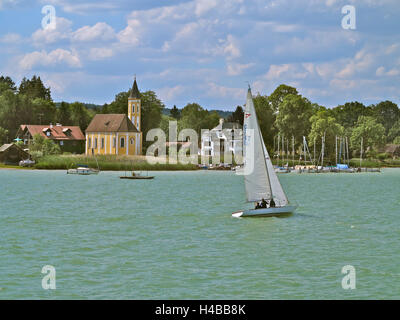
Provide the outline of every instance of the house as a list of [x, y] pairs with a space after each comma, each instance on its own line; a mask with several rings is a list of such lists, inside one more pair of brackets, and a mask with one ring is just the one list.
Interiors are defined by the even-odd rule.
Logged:
[[30, 158], [30, 155], [20, 147], [18, 145], [14, 144], [4, 144], [4, 145], [0, 147], [0, 163], [9, 164], [18, 164], [21, 160], [25, 160]]
[[55, 125], [51, 124], [47, 125], [27, 125], [25, 124], [21, 125], [17, 133], [17, 138], [22, 139], [25, 145], [29, 146], [32, 142], [35, 135], [38, 134], [47, 139], [51, 139], [52, 140], [59, 145], [62, 152], [83, 153], [84, 149], [85, 141], [85, 137], [81, 130], [78, 126], [64, 126], [58, 123]]
[[242, 127], [239, 123], [233, 122], [225, 122], [223, 118], [221, 118], [218, 126], [203, 134], [201, 138], [201, 148], [200, 152], [202, 156], [215, 156], [224, 154], [225, 148], [227, 144], [230, 151], [235, 155], [242, 153]]
[[389, 154], [393, 157], [399, 157], [400, 155], [400, 145], [394, 144], [389, 144], [385, 146], [384, 152]]
[[142, 154], [141, 110], [141, 99], [136, 80], [135, 78], [128, 100], [128, 115], [124, 114], [96, 114], [86, 130], [86, 154], [119, 155], [138, 155]]

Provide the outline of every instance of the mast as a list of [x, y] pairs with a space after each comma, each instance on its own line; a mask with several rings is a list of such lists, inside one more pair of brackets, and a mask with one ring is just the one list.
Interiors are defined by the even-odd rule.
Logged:
[[336, 145], [335, 149], [336, 151], [335, 150], [336, 154], [335, 152], [336, 166], [338, 163], [338, 147], [337, 142], [338, 138], [339, 137], [335, 136], [335, 145]]
[[350, 160], [349, 149], [348, 138], [346, 135], [346, 141], [347, 155], [347, 161], [349, 167], [350, 165]]
[[361, 137], [361, 143], [360, 158], [360, 169], [362, 165], [363, 150], [363, 137]]
[[294, 159], [295, 155], [294, 152], [295, 154], [294, 149], [294, 137], [292, 134], [292, 158], [293, 168], [295, 167], [294, 163]]
[[321, 138], [322, 142], [321, 140], [322, 144], [321, 157], [321, 169], [323, 169], [324, 155], [324, 136], [322, 136]]
[[280, 135], [278, 132], [278, 154], [277, 165], [279, 168], [280, 160]]
[[314, 137], [314, 151], [313, 149], [314, 153], [314, 155], [313, 155], [314, 157], [313, 162], [315, 167], [316, 163], [315, 164], [316, 156], [316, 137]]

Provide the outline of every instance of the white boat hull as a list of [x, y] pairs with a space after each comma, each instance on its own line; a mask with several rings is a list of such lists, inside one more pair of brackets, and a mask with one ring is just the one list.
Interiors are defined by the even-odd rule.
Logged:
[[240, 211], [232, 213], [232, 216], [237, 218], [242, 217], [274, 217], [288, 215], [292, 213], [296, 210], [296, 206], [287, 205], [289, 206], [279, 207], [270, 208], [256, 209], [252, 209]]

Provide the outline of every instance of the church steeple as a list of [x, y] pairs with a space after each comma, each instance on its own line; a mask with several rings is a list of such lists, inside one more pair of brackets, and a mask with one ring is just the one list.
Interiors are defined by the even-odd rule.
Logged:
[[138, 150], [138, 154], [142, 154], [142, 147], [141, 112], [141, 97], [136, 80], [136, 76], [135, 74], [134, 82], [128, 98], [128, 117], [138, 130], [136, 143], [137, 145], [136, 150]]
[[135, 76], [133, 85], [131, 91], [130, 89], [130, 94], [129, 98], [132, 99], [140, 99], [140, 94], [137, 84], [136, 80], [136, 76]]

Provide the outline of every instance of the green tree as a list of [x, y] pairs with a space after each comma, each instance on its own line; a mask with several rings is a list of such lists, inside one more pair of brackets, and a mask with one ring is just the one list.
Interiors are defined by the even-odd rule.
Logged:
[[336, 118], [337, 122], [341, 125], [346, 129], [348, 128], [352, 128], [356, 125], [359, 116], [371, 116], [373, 110], [369, 107], [365, 107], [362, 103], [356, 102], [349, 102], [339, 106], [332, 109], [331, 114]]
[[174, 107], [170, 110], [170, 114], [172, 118], [177, 119], [181, 118], [180, 117], [180, 111], [176, 106], [175, 104]]
[[[158, 98], [154, 91], [148, 91], [141, 93], [141, 130], [143, 133], [143, 144], [145, 148], [149, 146], [153, 142], [146, 142], [146, 136], [148, 131], [154, 128], [159, 128], [160, 126], [162, 111], [165, 105]], [[125, 107], [127, 112], [127, 104]]]
[[394, 103], [390, 101], [383, 101], [372, 107], [374, 117], [376, 118], [378, 122], [382, 124], [385, 128], [386, 135], [387, 134], [388, 134], [390, 130], [394, 125], [400, 118], [400, 111], [397, 105]]
[[8, 130], [4, 129], [5, 128], [0, 127], [0, 146], [5, 143], [7, 142], [8, 138]]
[[202, 108], [199, 104], [195, 103], [189, 103], [182, 109], [181, 114], [181, 118], [178, 124], [178, 130], [187, 129], [192, 129], [196, 131], [200, 137], [201, 129], [211, 129], [218, 125], [220, 117], [216, 111], [210, 112]]
[[237, 106], [235, 111], [229, 116], [227, 120], [230, 122], [237, 122], [243, 125], [244, 117], [244, 111], [242, 107], [241, 106]]
[[325, 135], [325, 140], [324, 159], [330, 159], [333, 163], [335, 160], [335, 146], [336, 136], [342, 136], [344, 133], [344, 128], [339, 124], [337, 122], [335, 118], [331, 116], [329, 116], [329, 112], [326, 110], [320, 110], [310, 118], [311, 128], [308, 139], [310, 146], [314, 144], [315, 140], [316, 150], [322, 150], [322, 139]]
[[[268, 150], [273, 150], [273, 140], [276, 133], [276, 129], [274, 125], [276, 118], [274, 111], [269, 103], [268, 97], [258, 94], [256, 97], [253, 97], [253, 100], [261, 132], [265, 143]], [[243, 115], [242, 117], [242, 125], [243, 123]]]
[[61, 103], [57, 110], [57, 122], [61, 123], [63, 125], [71, 125], [72, 123], [71, 116], [71, 112], [69, 104], [65, 102], [61, 102]]
[[39, 98], [47, 100], [51, 100], [51, 93], [50, 88], [46, 88], [43, 83], [41, 79], [35, 75], [30, 79], [31, 80], [24, 78], [26, 77], [23, 78], [18, 89], [19, 94], [23, 94], [27, 96], [31, 99]]
[[15, 92], [16, 90], [16, 86], [13, 80], [8, 76], [4, 77], [5, 76], [1, 76], [0, 79], [0, 96], [4, 91], [8, 90], [12, 90], [10, 91]]
[[279, 107], [282, 102], [287, 95], [298, 95], [298, 92], [296, 88], [284, 84], [280, 84], [268, 98], [268, 100], [270, 104], [273, 111], [276, 112], [279, 110]]
[[296, 146], [300, 145], [302, 141], [302, 136], [307, 136], [309, 133], [311, 125], [310, 122], [310, 118], [313, 113], [311, 102], [307, 99], [299, 95], [288, 94], [284, 99], [282, 103], [280, 104], [278, 113], [276, 119], [276, 125], [280, 133], [284, 135], [285, 137], [290, 138], [294, 136], [296, 142]]
[[391, 128], [389, 131], [388, 136], [388, 140], [390, 141], [394, 141], [395, 138], [399, 136], [400, 136], [400, 120], [398, 120]]
[[71, 122], [71, 124], [75, 126], [79, 126], [83, 132], [84, 132], [93, 117], [83, 103], [77, 102], [75, 102], [70, 104]]
[[376, 148], [384, 145], [385, 141], [385, 130], [384, 126], [377, 121], [377, 120], [372, 117], [366, 116], [359, 116], [358, 120], [354, 129], [353, 129], [350, 141], [353, 149], [359, 149], [361, 144], [361, 137], [363, 140], [364, 150], [368, 148], [368, 147], [372, 148]]
[[43, 156], [47, 155], [60, 154], [61, 152], [60, 146], [50, 139], [46, 139], [46, 138], [39, 134], [35, 134], [33, 138], [33, 141], [30, 147], [30, 151], [35, 152], [40, 152]]

